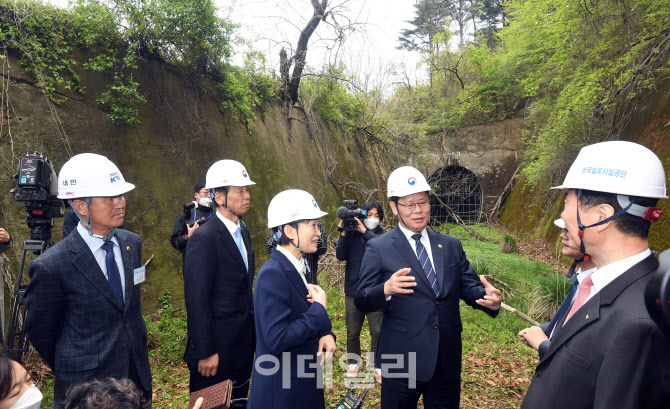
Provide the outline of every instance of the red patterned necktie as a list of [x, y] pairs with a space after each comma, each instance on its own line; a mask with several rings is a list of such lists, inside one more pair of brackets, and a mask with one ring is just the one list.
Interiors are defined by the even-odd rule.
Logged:
[[563, 324], [563, 327], [567, 322], [586, 301], [590, 293], [591, 289], [593, 285], [592, 278], [592, 274], [588, 276], [580, 283], [575, 301], [572, 306]]

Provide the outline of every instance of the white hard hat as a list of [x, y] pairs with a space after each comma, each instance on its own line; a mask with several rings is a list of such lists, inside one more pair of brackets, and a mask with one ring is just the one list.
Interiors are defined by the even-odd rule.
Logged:
[[271, 201], [268, 207], [268, 228], [272, 228], [281, 226], [285, 224], [301, 220], [310, 220], [317, 219], [328, 214], [321, 210], [312, 195], [302, 190], [292, 189], [278, 193]]
[[60, 199], [70, 199], [90, 197], [108, 197], [117, 196], [128, 192], [135, 188], [133, 184], [127, 183], [117, 166], [106, 157], [101, 155], [90, 153], [84, 153], [76, 155], [66, 162], [61, 169], [58, 178], [58, 193], [57, 197]]
[[429, 192], [431, 189], [422, 173], [415, 168], [409, 166], [405, 166], [394, 170], [389, 176], [387, 184], [387, 197], [402, 197], [421, 192]]
[[639, 144], [625, 141], [609, 141], [583, 147], [568, 172], [562, 185], [553, 187], [551, 189], [582, 189], [622, 195], [650, 198], [666, 198], [666, 178], [663, 166], [657, 156], [649, 149]]
[[255, 183], [250, 178], [244, 166], [240, 163], [234, 160], [224, 159], [225, 160], [220, 160], [211, 165], [206, 174], [206, 183], [205, 188], [209, 189], [227, 186], [235, 186], [240, 187], [254, 185]]
[[562, 229], [565, 229], [565, 221], [561, 218], [557, 218], [559, 219], [554, 220], [554, 224], [558, 227]]

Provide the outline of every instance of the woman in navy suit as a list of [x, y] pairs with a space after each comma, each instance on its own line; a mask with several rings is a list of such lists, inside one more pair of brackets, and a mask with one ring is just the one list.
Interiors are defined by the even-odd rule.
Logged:
[[256, 337], [256, 355], [248, 405], [249, 409], [271, 409], [295, 408], [316, 409], [325, 408], [323, 389], [323, 365], [330, 360], [335, 349], [335, 338], [331, 330], [331, 323], [326, 310], [326, 293], [319, 287], [308, 283], [306, 279], [307, 269], [303, 256], [316, 251], [320, 233], [317, 223], [319, 218], [327, 214], [320, 210], [312, 195], [300, 190], [288, 190], [275, 195], [268, 208], [268, 225], [275, 233], [278, 245], [273, 251], [270, 258], [259, 271], [254, 290], [254, 301]]

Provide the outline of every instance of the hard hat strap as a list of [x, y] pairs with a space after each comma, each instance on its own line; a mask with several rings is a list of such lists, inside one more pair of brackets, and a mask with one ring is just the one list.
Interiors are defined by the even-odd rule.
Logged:
[[[246, 223], [243, 220], [243, 219], [242, 215], [240, 215], [234, 212], [228, 207], [227, 206], [227, 195], [228, 191], [227, 186], [223, 186], [223, 190], [225, 201], [223, 205], [221, 205], [221, 206], [233, 215], [238, 218], [245, 227], [247, 227]], [[210, 199], [216, 203], [214, 197], [216, 192], [214, 191], [218, 189], [219, 188], [215, 188], [210, 190]]]
[[624, 207], [609, 217], [596, 223], [586, 226], [581, 223], [579, 209], [579, 201], [581, 197], [582, 191], [581, 189], [578, 189], [577, 194], [577, 202], [576, 206], [578, 227], [579, 228], [578, 235], [580, 238], [580, 252], [586, 254], [585, 247], [583, 241], [583, 237], [585, 229], [596, 226], [601, 225], [615, 219], [628, 212], [629, 209], [633, 206], [633, 202], [629, 201], [628, 205]]
[[584, 255], [583, 258], [579, 259], [575, 259], [567, 275], [568, 278], [573, 278], [574, 275], [576, 271], [576, 267], [581, 263], [590, 259], [590, 255]]
[[90, 236], [103, 239], [105, 241], [109, 241], [115, 236], [116, 228], [112, 228], [109, 235], [105, 237], [92, 232], [90, 214], [90, 206], [91, 198], [86, 196], [85, 200], [87, 207], [88, 211], [87, 220], [84, 220], [83, 216], [78, 212], [76, 210], [73, 204], [73, 200], [69, 200], [70, 206], [72, 211], [76, 214], [78, 218], [84, 225], [88, 232]]
[[652, 206], [648, 207], [643, 206], [632, 203], [629, 196], [621, 195], [617, 195], [617, 200], [619, 204], [622, 208], [629, 207], [627, 213], [635, 216], [640, 217], [646, 220], [658, 221], [664, 210], [657, 207]]
[[[298, 242], [297, 245], [291, 238], [287, 236], [286, 237], [295, 248], [301, 253], [303, 262], [305, 259], [306, 255], [300, 247], [299, 245], [299, 241], [298, 226], [300, 223], [296, 221], [294, 226], [296, 231], [296, 234]], [[279, 243], [279, 239], [282, 235], [286, 235], [283, 233], [283, 229], [285, 225], [281, 225], [278, 229], [278, 232], [274, 234], [276, 239]], [[310, 269], [306, 262], [304, 264], [308, 273], [310, 272]]]

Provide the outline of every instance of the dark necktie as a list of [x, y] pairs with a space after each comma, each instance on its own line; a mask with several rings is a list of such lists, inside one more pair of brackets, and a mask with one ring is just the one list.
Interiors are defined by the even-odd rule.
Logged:
[[120, 306], [123, 307], [124, 303], [123, 293], [119, 269], [117, 264], [115, 258], [113, 250], [113, 242], [107, 240], [102, 247], [106, 252], [105, 260], [106, 264], [108, 279], [111, 288], [118, 301]]
[[439, 285], [437, 281], [436, 275], [431, 262], [429, 258], [426, 250], [420, 240], [422, 236], [419, 234], [415, 234], [411, 236], [416, 242], [416, 249], [417, 257], [419, 261], [431, 287], [436, 296], [439, 296], [440, 292]]

